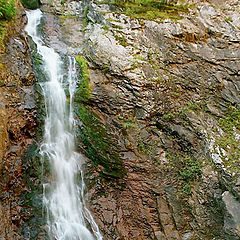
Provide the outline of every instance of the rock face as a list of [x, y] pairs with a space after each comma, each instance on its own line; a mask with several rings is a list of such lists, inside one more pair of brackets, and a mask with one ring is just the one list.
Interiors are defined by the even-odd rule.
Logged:
[[240, 204], [230, 192], [227, 191], [223, 193], [223, 201], [225, 205], [226, 210], [226, 214], [224, 220], [225, 223], [224, 226], [227, 232], [233, 233], [238, 236], [240, 236]]
[[[179, 13], [179, 20], [162, 19], [148, 20], [131, 18], [111, 5], [89, 1], [79, 1], [41, 0], [42, 8], [45, 13], [45, 24], [46, 42], [60, 52], [71, 55], [80, 55], [88, 61], [88, 78], [83, 86], [80, 82], [78, 87], [92, 92], [90, 96], [75, 100], [76, 117], [78, 121], [77, 139], [79, 140], [79, 150], [83, 151], [89, 159], [86, 168], [86, 181], [89, 187], [88, 196], [89, 207], [106, 240], [131, 239], [185, 240], [203, 239], [236, 240], [240, 238], [239, 225], [239, 200], [240, 194], [239, 165], [240, 117], [239, 86], [240, 47], [238, 0], [220, 1], [188, 1], [194, 3], [187, 11]], [[6, 239], [26, 239], [29, 233], [27, 229], [37, 224], [33, 221], [25, 228], [22, 238], [17, 232], [29, 219], [29, 213], [20, 214], [21, 210], [16, 200], [23, 190], [20, 157], [27, 145], [33, 141], [34, 133], [34, 100], [31, 96], [33, 77], [24, 33], [14, 30], [8, 41], [7, 53], [1, 58], [6, 70], [2, 71], [4, 81], [0, 88], [5, 97], [0, 100], [0, 143], [4, 174], [2, 197], [5, 203], [0, 209], [0, 214], [5, 220], [1, 238]], [[36, 191], [37, 180], [37, 171], [28, 169], [32, 192]], [[37, 169], [37, 156], [30, 154], [28, 164], [33, 164], [33, 169]], [[39, 199], [33, 199], [31, 204], [40, 210]], [[33, 233], [29, 239], [46, 239]], [[32, 143], [30, 152], [34, 152], [38, 147]], [[86, 70], [79, 68], [80, 79]], [[9, 198], [9, 192], [15, 199]]]
[[1, 171], [0, 190], [0, 239], [8, 240], [15, 239], [23, 239], [17, 231], [23, 220], [21, 203], [19, 198], [22, 192], [26, 190], [22, 181], [23, 171], [21, 157], [32, 142], [35, 136], [35, 131], [37, 124], [36, 120], [35, 93], [33, 86], [35, 77], [32, 70], [28, 43], [23, 29], [26, 23], [26, 18], [25, 13], [18, 1], [15, 2], [18, 8], [17, 16], [5, 25], [6, 36], [4, 42], [5, 46], [4, 51], [1, 51], [0, 69], [0, 167]]
[[[194, 1], [195, 5], [181, 14], [181, 20], [139, 20], [129, 17], [110, 5], [85, 1], [70, 1], [63, 4], [56, 0], [49, 8], [48, 1], [44, 1], [43, 8], [61, 15], [59, 23], [60, 40], [72, 46], [72, 53], [82, 55], [88, 60], [92, 93], [91, 98], [75, 103], [81, 127], [78, 133], [81, 148], [91, 160], [87, 168], [88, 173], [89, 197], [90, 207], [106, 239], [239, 239], [239, 234], [237, 216], [233, 214], [233, 205], [238, 206], [239, 190], [237, 183], [239, 175], [239, 122], [240, 118], [239, 99], [239, 14], [237, 10], [238, 1], [214, 1], [208, 2]], [[76, 13], [74, 17], [67, 17], [69, 13]]]
[[[87, 1], [70, 1], [65, 3], [55, 0], [50, 7], [48, 1], [42, 1], [43, 9], [64, 15], [57, 21], [58, 31], [54, 38], [55, 48], [69, 53], [80, 54], [88, 60], [92, 93], [92, 97], [76, 104], [76, 111], [81, 122], [78, 136], [82, 143], [80, 148], [92, 160], [87, 167], [88, 173], [87, 180], [90, 188], [89, 195], [90, 207], [106, 239], [239, 239], [238, 212], [233, 210], [238, 204], [239, 189], [237, 184], [239, 175], [239, 122], [240, 118], [238, 82], [239, 66], [239, 14], [236, 10], [237, 1], [202, 3], [198, 1], [177, 21], [169, 20], [153, 21], [132, 19], [106, 4], [94, 4]], [[46, 17], [46, 26], [51, 26], [53, 15]], [[63, 43], [68, 46], [64, 50], [60, 47]], [[67, 17], [73, 13], [76, 17]]]

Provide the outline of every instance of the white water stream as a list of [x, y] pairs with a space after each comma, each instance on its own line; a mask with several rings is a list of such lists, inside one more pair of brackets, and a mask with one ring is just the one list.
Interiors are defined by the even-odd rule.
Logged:
[[[39, 10], [27, 11], [28, 23], [25, 29], [36, 44], [38, 53], [42, 56], [44, 66], [44, 70], [48, 77], [48, 81], [41, 84], [43, 91], [45, 102], [46, 112], [44, 141], [41, 147], [41, 155], [49, 161], [51, 172], [51, 176], [48, 183], [44, 183], [43, 204], [46, 209], [47, 223], [50, 239], [61, 240], [101, 240], [103, 239], [95, 222], [89, 211], [85, 206], [84, 193], [85, 185], [83, 179], [83, 174], [81, 168], [83, 161], [82, 156], [75, 151], [73, 128], [74, 121], [72, 107], [72, 100], [76, 84], [75, 78], [76, 74], [75, 64], [75, 60], [69, 57], [68, 83], [64, 83], [64, 73], [62, 69], [63, 63], [60, 56], [51, 48], [46, 46], [37, 30], [42, 17], [42, 12]], [[67, 102], [67, 98], [64, 89], [67, 84], [70, 95], [70, 103]]]

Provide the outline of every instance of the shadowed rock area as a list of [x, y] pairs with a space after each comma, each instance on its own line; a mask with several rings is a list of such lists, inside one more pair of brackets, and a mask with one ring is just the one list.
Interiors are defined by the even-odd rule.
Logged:
[[1, 42], [0, 63], [0, 164], [1, 170], [0, 193], [0, 239], [8, 240], [9, 239], [23, 239], [19, 234], [18, 230], [26, 217], [27, 213], [23, 211], [24, 207], [20, 198], [21, 194], [28, 191], [23, 180], [24, 173], [25, 169], [23, 165], [22, 157], [26, 150], [34, 142], [36, 127], [37, 127], [35, 97], [36, 93], [33, 86], [35, 79], [31, 64], [29, 46], [26, 35], [23, 30], [26, 23], [26, 19], [25, 12], [19, 1], [16, 1], [17, 12], [13, 19], [5, 21], [1, 20], [1, 24], [5, 27], [1, 29], [5, 34], [3, 42]]

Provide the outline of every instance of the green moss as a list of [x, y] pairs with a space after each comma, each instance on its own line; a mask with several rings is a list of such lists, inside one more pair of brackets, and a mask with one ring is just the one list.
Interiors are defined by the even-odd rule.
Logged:
[[231, 105], [229, 105], [224, 117], [219, 118], [219, 125], [225, 132], [229, 133], [233, 133], [234, 129], [235, 128], [240, 130], [240, 109], [239, 107], [235, 107]]
[[85, 6], [83, 14], [84, 20], [84, 28], [86, 28], [89, 22], [89, 20], [87, 16], [89, 11], [89, 6], [87, 6], [89, 5]]
[[152, 155], [153, 149], [154, 149], [153, 146], [149, 146], [151, 145], [144, 143], [146, 142], [139, 142], [137, 146], [140, 151], [141, 152], [148, 155]]
[[120, 36], [115, 34], [114, 36], [117, 42], [118, 41], [122, 46], [126, 47], [129, 46], [129, 45], [126, 38], [124, 36]]
[[224, 20], [228, 22], [232, 22], [232, 17], [230, 16], [227, 17], [226, 16]]
[[112, 28], [119, 29], [124, 29], [123, 26], [112, 24]]
[[160, 77], [153, 78], [149, 79], [153, 82], [158, 83], [163, 83], [164, 81], [163, 77], [160, 76]]
[[107, 1], [104, 2], [106, 2], [124, 10], [124, 13], [131, 17], [135, 18], [151, 20], [158, 19], [164, 19], [168, 18], [173, 19], [181, 19], [180, 15], [179, 17], [179, 12], [187, 11], [189, 5], [185, 4], [177, 4], [177, 0], [124, 0], [126, 1], [118, 0], [111, 0]]
[[205, 107], [206, 103], [204, 102], [198, 102], [192, 103], [194, 102], [188, 102], [186, 106], [185, 106], [181, 109], [179, 111], [173, 112], [169, 112], [165, 114], [162, 116], [162, 120], [172, 120], [176, 118], [185, 118], [188, 111], [193, 111], [198, 114], [201, 112], [199, 111], [205, 111]]
[[2, 20], [0, 20], [0, 54], [2, 51], [3, 53], [5, 49], [4, 40], [6, 33], [6, 28], [7, 22]]
[[24, 223], [21, 225], [20, 230], [24, 238], [38, 239], [42, 236], [47, 236], [47, 234], [42, 226], [46, 225], [46, 220], [43, 215], [42, 197], [43, 189], [42, 181], [44, 175], [49, 173], [49, 168], [46, 164], [41, 162], [41, 157], [39, 151], [38, 144], [34, 141], [29, 147], [26, 152], [22, 158], [23, 177], [24, 187], [25, 191], [21, 194], [21, 207], [23, 216], [25, 216]]
[[132, 117], [128, 117], [130, 118], [125, 118], [122, 122], [122, 127], [125, 128], [137, 128], [138, 126], [136, 118]]
[[106, 31], [107, 32], [108, 32], [110, 28], [109, 25], [105, 24], [103, 26], [102, 24], [102, 29]]
[[0, 54], [4, 52], [5, 50], [4, 39], [6, 35], [7, 31], [7, 28], [10, 22], [9, 20], [10, 20], [16, 15], [15, 0], [0, 0]]
[[79, 102], [87, 102], [91, 97], [91, 91], [92, 91], [90, 83], [90, 76], [87, 61], [83, 59], [83, 57], [79, 55], [79, 56], [76, 57], [76, 61], [77, 61], [80, 67], [80, 74], [81, 80], [78, 86], [78, 89], [75, 95], [75, 100]]
[[107, 131], [107, 127], [101, 122], [99, 118], [95, 113], [91, 111], [90, 107], [85, 107], [80, 105], [77, 112], [78, 116], [82, 122], [83, 126], [80, 130], [79, 137], [84, 146], [83, 150], [85, 151], [86, 156], [90, 158], [95, 166], [101, 166], [99, 169], [101, 174], [106, 177], [121, 178], [124, 176], [125, 172], [124, 168], [118, 154], [117, 146], [113, 140], [112, 140]]
[[179, 171], [180, 178], [187, 182], [193, 181], [194, 180], [199, 176], [201, 175], [201, 165], [199, 161], [195, 160], [191, 157], [189, 156], [184, 157], [186, 158], [181, 158], [180, 160], [181, 168]]

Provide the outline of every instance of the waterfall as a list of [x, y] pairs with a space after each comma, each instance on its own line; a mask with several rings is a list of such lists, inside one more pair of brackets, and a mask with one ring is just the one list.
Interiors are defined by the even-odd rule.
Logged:
[[[41, 84], [44, 96], [46, 112], [44, 137], [40, 152], [43, 159], [49, 161], [51, 172], [48, 182], [43, 184], [43, 204], [46, 209], [47, 226], [50, 239], [63, 240], [91, 240], [95, 239], [99, 240], [103, 239], [97, 226], [90, 212], [86, 207], [84, 196], [84, 192], [85, 186], [81, 166], [83, 162], [83, 158], [81, 154], [77, 153], [75, 149], [73, 129], [74, 122], [72, 104], [72, 100], [76, 85], [75, 76], [76, 76], [75, 59], [68, 56], [69, 65], [67, 75], [67, 83], [65, 82], [64, 77], [63, 62], [59, 54], [55, 52], [52, 48], [46, 46], [41, 36], [37, 30], [42, 17], [42, 11], [38, 10], [27, 11], [28, 23], [25, 29], [36, 44], [38, 53], [42, 56], [44, 71], [48, 77], [48, 81]], [[69, 102], [66, 96], [64, 86], [70, 93]]]

